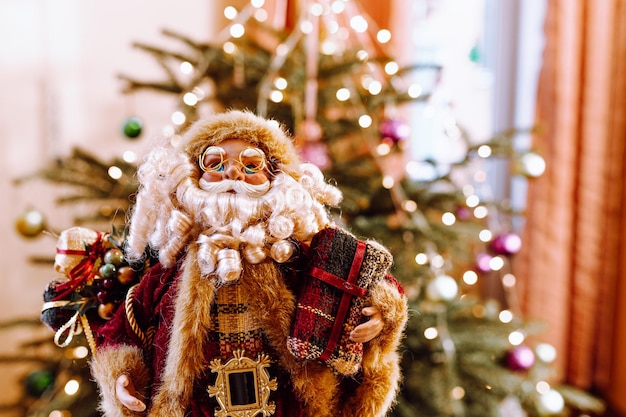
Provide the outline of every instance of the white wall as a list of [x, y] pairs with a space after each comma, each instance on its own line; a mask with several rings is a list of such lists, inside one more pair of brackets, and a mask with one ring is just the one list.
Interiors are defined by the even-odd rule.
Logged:
[[[145, 0], [96, 2], [77, 0], [3, 0], [0, 5], [0, 196], [2, 249], [0, 255], [0, 323], [15, 318], [38, 318], [41, 305], [41, 295], [46, 283], [57, 276], [50, 265], [34, 265], [27, 259], [31, 256], [54, 256], [56, 239], [48, 237], [25, 239], [16, 233], [14, 227], [16, 220], [26, 208], [33, 207], [44, 213], [53, 229], [61, 229], [71, 226], [71, 216], [53, 202], [57, 189], [37, 180], [16, 188], [11, 180], [32, 173], [48, 164], [54, 157], [67, 154], [73, 146], [79, 145], [105, 160], [121, 155], [125, 149], [140, 151], [147, 139], [132, 142], [122, 136], [119, 129], [123, 120], [134, 112], [140, 113], [146, 124], [144, 138], [157, 135], [176, 104], [170, 98], [144, 93], [130, 99], [120, 93], [122, 84], [115, 76], [121, 72], [145, 80], [162, 74], [150, 56], [132, 47], [132, 42], [140, 41], [167, 47], [172, 43], [160, 33], [163, 28], [171, 29], [201, 41], [206, 40], [219, 29], [221, 18], [215, 11], [220, 3], [203, 0]], [[0, 404], [11, 402], [19, 388], [16, 383], [21, 368], [0, 363], [3, 376], [0, 380]], [[18, 353], [19, 342], [34, 337], [31, 331], [22, 329], [18, 332], [0, 331], [0, 355]]]

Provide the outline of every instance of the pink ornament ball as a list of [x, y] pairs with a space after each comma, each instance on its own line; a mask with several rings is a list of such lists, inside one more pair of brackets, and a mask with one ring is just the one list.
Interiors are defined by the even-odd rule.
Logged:
[[410, 126], [406, 123], [400, 120], [394, 119], [385, 119], [380, 123], [379, 128], [379, 132], [383, 141], [389, 140], [393, 143], [397, 143], [404, 140], [408, 138], [410, 134]]
[[535, 355], [532, 349], [524, 345], [520, 345], [508, 351], [505, 358], [506, 364], [508, 368], [514, 371], [525, 371], [529, 369], [534, 365], [535, 361]]
[[463, 221], [467, 221], [471, 219], [472, 217], [472, 212], [469, 208], [461, 206], [456, 209], [456, 213], [457, 217], [458, 218]]
[[493, 257], [487, 253], [479, 253], [476, 257], [476, 268], [478, 272], [485, 273], [489, 272], [492, 270], [490, 264], [491, 261]]
[[307, 142], [301, 147], [300, 154], [301, 158], [306, 162], [309, 162], [315, 165], [322, 170], [329, 169], [331, 166], [331, 160], [328, 154], [327, 148], [324, 143], [320, 142]]
[[513, 255], [517, 253], [521, 250], [522, 244], [521, 238], [517, 234], [513, 233], [505, 233], [495, 237], [491, 243], [491, 249], [496, 253], [500, 255]]

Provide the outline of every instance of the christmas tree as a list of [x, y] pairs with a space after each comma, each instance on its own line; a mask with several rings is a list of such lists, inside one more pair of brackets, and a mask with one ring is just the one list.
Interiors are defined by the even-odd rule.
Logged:
[[[512, 221], [521, 214], [491, 197], [485, 168], [492, 160], [507, 160], [512, 174], [531, 179], [541, 173], [543, 161], [534, 151], [514, 149], [512, 140], [518, 131], [505, 132], [478, 144], [452, 119], [440, 127], [443, 133], [458, 140], [465, 151], [464, 157], [443, 167], [437, 161], [407, 159], [407, 139], [411, 134], [404, 108], [429, 102], [440, 69], [436, 62], [401, 67], [386, 51], [385, 45], [392, 33], [380, 28], [352, 1], [304, 1], [293, 24], [279, 29], [267, 26], [263, 2], [253, 1], [241, 11], [229, 6], [224, 12], [232, 22], [213, 42], [202, 42], [165, 30], [163, 35], [180, 43], [180, 50], [172, 51], [146, 44], [134, 45], [140, 50], [153, 56], [165, 73], [162, 80], [148, 81], [126, 75], [120, 76], [126, 94], [144, 91], [170, 95], [177, 103], [170, 140], [175, 140], [200, 114], [230, 108], [244, 108], [280, 121], [292, 132], [305, 160], [315, 163], [343, 190], [344, 199], [336, 217], [353, 233], [378, 239], [395, 255], [393, 274], [401, 281], [409, 297], [411, 312], [403, 350], [404, 381], [393, 416], [541, 416], [603, 413], [602, 403], [571, 387], [553, 386], [550, 365], [556, 353], [550, 345], [529, 342], [542, 326], [524, 321], [515, 302], [515, 277], [511, 262], [522, 243]], [[36, 174], [50, 181], [74, 186], [75, 193], [62, 198], [58, 203], [93, 202], [95, 210], [76, 219], [77, 224], [119, 221], [132, 204], [134, 165], [122, 159], [104, 162], [79, 149]], [[122, 132], [129, 138], [139, 137], [142, 128], [140, 115], [129, 115]], [[482, 289], [485, 282], [495, 283], [500, 297], [484, 299]], [[41, 228], [37, 223], [20, 231], [25, 234], [37, 234]], [[80, 406], [95, 409], [95, 396], [92, 403], [83, 401]], [[88, 305], [98, 307], [98, 299]]]

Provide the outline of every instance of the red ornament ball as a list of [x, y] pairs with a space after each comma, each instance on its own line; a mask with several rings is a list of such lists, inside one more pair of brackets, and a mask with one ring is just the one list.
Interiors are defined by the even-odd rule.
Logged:
[[496, 254], [503, 255], [512, 255], [517, 253], [521, 250], [522, 242], [520, 236], [515, 233], [505, 233], [495, 237], [491, 243], [491, 248]]
[[410, 136], [410, 126], [403, 121], [395, 119], [386, 119], [380, 122], [379, 128], [379, 132], [383, 141], [389, 141], [395, 144], [406, 139]]
[[508, 368], [514, 371], [525, 371], [529, 369], [534, 365], [535, 361], [535, 355], [532, 349], [524, 345], [519, 346], [515, 347], [508, 351], [505, 357], [505, 361]]

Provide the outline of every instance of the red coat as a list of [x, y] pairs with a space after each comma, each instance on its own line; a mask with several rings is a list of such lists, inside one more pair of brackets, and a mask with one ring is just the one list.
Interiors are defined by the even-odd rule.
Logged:
[[[219, 403], [208, 395], [207, 386], [215, 384], [215, 374], [207, 368], [212, 359], [219, 358], [225, 361], [224, 344], [216, 330], [215, 306], [218, 295], [214, 280], [201, 277], [195, 261], [197, 248], [192, 244], [187, 255], [175, 268], [165, 269], [157, 264], [143, 278], [134, 295], [133, 312], [137, 324], [147, 335], [151, 326], [155, 331], [150, 344], [145, 345], [134, 330], [123, 308], [99, 331], [99, 349], [92, 362], [92, 372], [99, 385], [103, 399], [101, 407], [108, 417], [143, 415], [128, 410], [115, 398], [114, 381], [121, 373], [128, 373], [148, 405], [148, 416], [212, 416]], [[384, 415], [393, 402], [400, 378], [397, 350], [406, 319], [406, 299], [395, 282], [384, 280], [369, 292], [369, 303], [382, 309], [385, 325], [382, 334], [366, 344], [361, 372], [356, 377], [342, 378], [318, 361], [297, 361], [287, 349], [287, 339], [296, 307], [294, 282], [298, 282], [297, 274], [285, 274], [272, 260], [256, 265], [246, 265], [240, 282], [241, 290], [247, 309], [257, 322], [250, 327], [262, 329], [261, 334], [236, 341], [250, 352], [257, 350], [267, 353], [272, 361], [269, 371], [270, 378], [276, 378], [278, 389], [271, 392], [269, 400], [277, 405], [273, 417], [346, 416], [375, 417]]]

